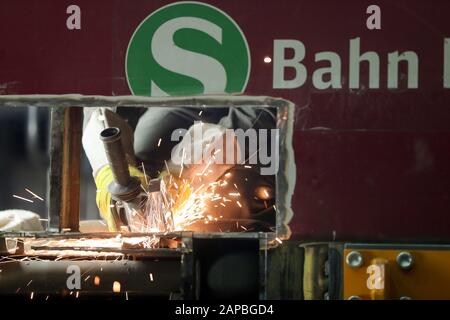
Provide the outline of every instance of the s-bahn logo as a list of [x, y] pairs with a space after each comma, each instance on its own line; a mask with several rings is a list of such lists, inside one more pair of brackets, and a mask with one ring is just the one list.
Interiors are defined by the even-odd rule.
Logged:
[[210, 5], [197, 2], [178, 2], [163, 7], [154, 12], [144, 19], [135, 31], [129, 43], [126, 58], [126, 74], [129, 87], [133, 95], [158, 96], [171, 96], [204, 94], [239, 93], [245, 91], [250, 71], [250, 54], [246, 38], [237, 24], [224, 12]]

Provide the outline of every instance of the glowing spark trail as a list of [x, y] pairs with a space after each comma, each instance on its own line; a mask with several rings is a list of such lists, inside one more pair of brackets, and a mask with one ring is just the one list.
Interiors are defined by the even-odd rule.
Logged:
[[14, 195], [12, 196], [15, 198], [20, 199], [24, 201], [31, 202], [29, 203], [34, 203], [34, 201], [20, 196]]
[[144, 180], [145, 178], [146, 185], [148, 185], [147, 175], [146, 172], [145, 167], [143, 162], [142, 161], [142, 165], [144, 176]]
[[45, 200], [41, 197], [37, 195], [30, 190], [26, 188], [25, 187], [25, 191], [29, 193], [35, 198], [39, 199], [39, 200], [43, 201]]

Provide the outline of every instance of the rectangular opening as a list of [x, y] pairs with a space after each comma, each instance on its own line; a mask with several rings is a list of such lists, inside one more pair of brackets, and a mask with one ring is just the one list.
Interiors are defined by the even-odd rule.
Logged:
[[[12, 107], [2, 109], [19, 113], [28, 105], [40, 118], [34, 121], [44, 128], [37, 134], [28, 134], [27, 139], [39, 138], [43, 159], [40, 167], [32, 172], [44, 177], [14, 179], [15, 183], [28, 182], [21, 187], [27, 194], [17, 193], [33, 203], [10, 196], [9, 200], [19, 201], [13, 208], [22, 209], [27, 203], [42, 205], [37, 211], [42, 228], [3, 229], [7, 232], [38, 232], [44, 230], [51, 233], [70, 232], [98, 233], [110, 231], [142, 233], [153, 233], [187, 231], [220, 233], [249, 232], [267, 232], [281, 238], [289, 237], [288, 223], [292, 215], [290, 204], [295, 176], [291, 142], [292, 134], [292, 104], [284, 100], [264, 97], [207, 97], [158, 99], [138, 97], [92, 97], [53, 96], [45, 97], [22, 96], [12, 101], [2, 103]], [[86, 131], [93, 114], [103, 106], [113, 110], [111, 117], [102, 113], [100, 121], [107, 127], [121, 127], [124, 123], [128, 128], [123, 127], [121, 139], [127, 162], [132, 167], [130, 176], [140, 176], [141, 199], [140, 204], [147, 203], [149, 198], [161, 199], [161, 193], [169, 209], [163, 212], [155, 211], [172, 224], [170, 228], [151, 227], [147, 226], [130, 228], [130, 214], [125, 202], [112, 196], [107, 205], [107, 209], [115, 207], [123, 224], [120, 228], [108, 228], [108, 220], [100, 217], [98, 206], [99, 187], [94, 183], [92, 158], [89, 154], [89, 142], [94, 145], [94, 155], [103, 153], [102, 143], [96, 145], [97, 135]], [[11, 156], [5, 158], [17, 168], [11, 169], [5, 167], [4, 171], [17, 170], [22, 175], [26, 173]], [[25, 133], [12, 130], [6, 140], [15, 141]], [[29, 161], [37, 161], [38, 157], [22, 150], [21, 156]], [[194, 127], [204, 129], [198, 137]], [[109, 193], [110, 181], [102, 187]], [[50, 161], [49, 180], [45, 176]], [[228, 151], [231, 144], [233, 155], [229, 158]], [[174, 159], [174, 154], [178, 154], [178, 164]], [[196, 153], [200, 146], [200, 160]], [[7, 148], [19, 148], [10, 144]], [[71, 230], [70, 223], [77, 226]], [[50, 122], [50, 109], [53, 117]], [[80, 141], [83, 134], [83, 147]], [[35, 201], [37, 196], [43, 200]], [[217, 147], [208, 149], [212, 144]], [[187, 156], [189, 147], [192, 152]], [[27, 140], [24, 145], [31, 143]]]

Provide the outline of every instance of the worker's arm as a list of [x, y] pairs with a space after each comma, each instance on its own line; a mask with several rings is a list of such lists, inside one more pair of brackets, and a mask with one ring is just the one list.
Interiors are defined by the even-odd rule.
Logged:
[[133, 149], [133, 133], [131, 129], [124, 120], [110, 110], [103, 108], [95, 108], [93, 111], [88, 108], [85, 113], [85, 126], [82, 141], [84, 150], [93, 170], [93, 176], [97, 187], [96, 202], [100, 212], [101, 217], [106, 221], [109, 231], [118, 231], [119, 225], [117, 220], [117, 216], [113, 214], [111, 206], [113, 202], [108, 189], [109, 184], [113, 181], [113, 177], [100, 136], [101, 131], [107, 127], [118, 127], [122, 133], [122, 141], [130, 168], [130, 174], [139, 177], [144, 184], [144, 174], [138, 170], [135, 164]]
[[246, 107], [230, 107], [227, 115], [220, 120], [219, 125], [231, 129], [241, 129], [246, 130], [251, 128], [256, 129], [267, 129], [276, 128], [276, 116], [277, 112], [276, 108], [271, 107], [253, 106], [248, 106]]
[[[201, 122], [197, 122], [189, 128], [182, 138], [181, 142], [176, 145], [173, 150], [171, 156], [172, 173], [176, 175], [180, 174], [191, 180], [194, 188], [202, 184], [206, 184], [217, 181], [223, 175], [231, 168], [244, 160], [241, 155], [241, 150], [235, 137], [232, 131], [226, 132], [226, 128], [220, 125]], [[202, 176], [202, 179], [191, 179], [198, 176]]]
[[[191, 126], [184, 136], [181, 142], [175, 146], [171, 156], [172, 162], [181, 166], [181, 162], [187, 173], [191, 176], [201, 173], [208, 175], [208, 172], [203, 172], [204, 168], [208, 165], [208, 171], [211, 171], [209, 180], [213, 181], [232, 167], [237, 164], [243, 164], [245, 159], [248, 159], [249, 154], [244, 155], [235, 135], [233, 130], [226, 129], [240, 129], [244, 130], [253, 129], [272, 129], [276, 128], [276, 108], [249, 106], [247, 107], [230, 107], [228, 115], [222, 118], [218, 124], [198, 122]], [[250, 148], [243, 148], [246, 150]]]

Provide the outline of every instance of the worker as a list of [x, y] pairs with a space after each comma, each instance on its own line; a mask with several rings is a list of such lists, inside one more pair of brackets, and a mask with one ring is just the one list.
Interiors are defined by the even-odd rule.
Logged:
[[[117, 231], [119, 227], [111, 212], [111, 196], [107, 190], [107, 186], [112, 180], [112, 175], [100, 136], [100, 132], [107, 127], [119, 127], [122, 133], [122, 143], [128, 160], [131, 175], [139, 177], [143, 184], [147, 180], [142, 170], [137, 169], [142, 162], [147, 174], [153, 177], [157, 174], [172, 173], [178, 169], [177, 174], [182, 170], [180, 166], [170, 161], [174, 151], [182, 145], [184, 150], [198, 147], [202, 148], [223, 137], [226, 129], [274, 128], [276, 121], [276, 110], [267, 108], [249, 107], [216, 108], [178, 107], [160, 108], [156, 107], [144, 108], [123, 108], [115, 111], [105, 108], [85, 108], [85, 113], [83, 139], [83, 147], [93, 170], [93, 175], [98, 190], [96, 200], [101, 216], [105, 220], [110, 231]], [[226, 210], [231, 217], [253, 221], [264, 228], [271, 228], [275, 223], [275, 216], [273, 211], [274, 197], [274, 176], [261, 176], [257, 170], [249, 170], [236, 164], [245, 162], [249, 155], [237, 154], [239, 158], [235, 164], [213, 165], [208, 168], [211, 173], [210, 179], [218, 179], [228, 172], [233, 172], [233, 177], [229, 186], [238, 188], [241, 195], [239, 206], [233, 210]], [[180, 141], [171, 141], [172, 134], [178, 130], [194, 131], [197, 126], [206, 126], [208, 134], [199, 138], [186, 134]], [[208, 209], [208, 214], [214, 215], [219, 212], [217, 207]], [[199, 171], [204, 169], [207, 162], [204, 158]], [[193, 174], [191, 170], [185, 169], [184, 175]], [[193, 164], [190, 168], [196, 168], [198, 173], [199, 167]], [[260, 190], [261, 186], [265, 189], [263, 195]], [[183, 168], [189, 168], [186, 164]]]

